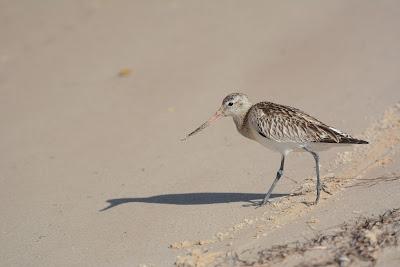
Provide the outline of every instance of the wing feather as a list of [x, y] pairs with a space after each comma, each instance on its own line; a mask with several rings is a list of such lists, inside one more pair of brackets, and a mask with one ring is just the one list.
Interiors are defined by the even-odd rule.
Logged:
[[279, 142], [294, 142], [301, 143], [316, 142], [339, 143], [351, 140], [351, 136], [344, 133], [327, 125], [298, 109], [269, 102], [262, 102], [253, 106], [249, 111], [249, 123], [256, 128], [258, 133], [264, 137]]

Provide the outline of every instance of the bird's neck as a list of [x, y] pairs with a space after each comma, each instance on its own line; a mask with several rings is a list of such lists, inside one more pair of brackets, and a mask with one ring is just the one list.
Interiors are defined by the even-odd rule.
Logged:
[[238, 130], [240, 131], [244, 129], [246, 121], [246, 116], [251, 106], [243, 110], [243, 112], [236, 114], [235, 114], [232, 116], [235, 124]]
[[233, 119], [236, 126], [238, 130], [241, 130], [243, 127], [245, 115], [239, 114], [241, 115], [237, 115], [233, 116]]

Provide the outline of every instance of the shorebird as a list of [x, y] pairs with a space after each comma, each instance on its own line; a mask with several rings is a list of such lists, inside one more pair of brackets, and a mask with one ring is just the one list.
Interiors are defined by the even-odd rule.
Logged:
[[255, 141], [268, 148], [281, 153], [281, 162], [274, 181], [268, 190], [263, 200], [260, 205], [266, 204], [271, 194], [279, 180], [283, 175], [285, 158], [289, 153], [294, 151], [301, 152], [307, 152], [311, 154], [315, 161], [317, 179], [316, 184], [317, 196], [316, 194], [315, 204], [319, 202], [321, 186], [319, 168], [319, 157], [318, 152], [339, 145], [362, 144], [369, 144], [366, 141], [354, 138], [348, 134], [341, 131], [322, 122], [300, 110], [292, 107], [269, 102], [260, 102], [253, 105], [245, 94], [239, 93], [231, 93], [223, 99], [221, 106], [211, 118], [181, 140], [186, 140], [186, 139], [202, 130], [217, 120], [222, 117], [232, 117], [238, 131], [245, 137]]

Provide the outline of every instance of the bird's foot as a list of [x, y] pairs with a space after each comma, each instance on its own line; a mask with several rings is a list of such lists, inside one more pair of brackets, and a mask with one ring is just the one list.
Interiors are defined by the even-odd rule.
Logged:
[[322, 188], [321, 186], [322, 191], [323, 191], [328, 194], [331, 195], [334, 193], [330, 192], [325, 184], [322, 184]]
[[308, 207], [315, 205], [315, 202], [311, 202], [303, 201], [301, 203]]
[[314, 200], [316, 201], [309, 201], [311, 202], [304, 201], [300, 202], [302, 203], [308, 207], [316, 205], [319, 203], [319, 199]]
[[257, 209], [260, 208], [264, 206], [268, 203], [270, 202], [264, 203], [261, 201], [259, 202], [255, 205], [256, 210]]
[[242, 205], [244, 207], [252, 207], [259, 208], [263, 206], [271, 203], [268, 199], [265, 203], [263, 199], [262, 201], [252, 200], [248, 201], [251, 203]]
[[273, 202], [271, 201], [267, 198], [263, 199], [263, 200], [258, 202], [256, 208], [259, 208], [263, 206], [269, 205]]

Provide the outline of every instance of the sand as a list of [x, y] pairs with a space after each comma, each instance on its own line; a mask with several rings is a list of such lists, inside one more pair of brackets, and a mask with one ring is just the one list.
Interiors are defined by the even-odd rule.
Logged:
[[[354, 220], [360, 216], [372, 216], [400, 206], [399, 183], [399, 123], [400, 5], [397, 1], [301, 1], [206, 2], [192, 1], [3, 1], [0, 5], [0, 112], [1, 128], [0, 151], [0, 266], [170, 266], [176, 263], [212, 265], [226, 258], [227, 253], [236, 253], [251, 260], [251, 255], [275, 245], [312, 238], [315, 233]], [[321, 203], [317, 207], [307, 204], [313, 199], [314, 163], [311, 156], [292, 154], [288, 158], [284, 177], [275, 190], [275, 204], [255, 210], [250, 201], [262, 198], [279, 166], [280, 156], [238, 135], [231, 119], [224, 119], [183, 143], [179, 140], [215, 113], [225, 95], [235, 91], [245, 92], [254, 101], [269, 100], [299, 108], [329, 124], [371, 142], [368, 146], [335, 149], [321, 154], [321, 173], [329, 193], [323, 193]], [[380, 252], [378, 262], [396, 265], [395, 252]]]

